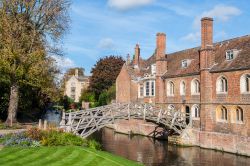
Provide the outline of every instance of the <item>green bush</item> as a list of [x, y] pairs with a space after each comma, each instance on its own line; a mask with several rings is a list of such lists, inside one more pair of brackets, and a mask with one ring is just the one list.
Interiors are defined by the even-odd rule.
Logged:
[[101, 144], [97, 142], [94, 140], [88, 140], [87, 145], [89, 148], [96, 150], [101, 150]]
[[52, 130], [48, 130], [50, 131], [45, 131], [43, 134], [42, 141], [41, 139], [41, 144], [45, 146], [65, 146], [69, 145], [80, 146], [85, 146], [87, 145], [87, 141], [86, 140], [71, 133], [65, 133], [60, 131]]

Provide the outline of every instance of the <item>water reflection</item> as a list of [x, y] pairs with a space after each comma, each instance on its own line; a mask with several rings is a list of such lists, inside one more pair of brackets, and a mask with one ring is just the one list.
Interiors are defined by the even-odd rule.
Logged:
[[231, 166], [242, 165], [242, 166], [250, 164], [250, 158], [235, 155], [227, 153], [218, 152], [211, 150], [202, 149], [197, 147], [180, 147], [167, 145], [167, 142], [165, 141], [154, 140], [150, 138], [141, 136], [135, 136], [131, 137], [127, 135], [115, 133], [113, 130], [106, 128], [96, 133], [91, 137], [102, 143], [104, 150], [124, 157], [131, 160], [137, 161], [149, 166], [157, 166], [174, 165], [172, 166], [178, 165], [182, 166], [183, 165], [197, 166], [202, 165], [224, 165]]

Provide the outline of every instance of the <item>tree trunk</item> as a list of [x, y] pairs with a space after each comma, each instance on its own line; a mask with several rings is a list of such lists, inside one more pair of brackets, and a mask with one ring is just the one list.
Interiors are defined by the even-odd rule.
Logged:
[[10, 97], [8, 111], [8, 115], [7, 119], [5, 123], [6, 123], [6, 125], [10, 126], [14, 123], [17, 123], [17, 118], [16, 118], [18, 106], [19, 96], [19, 86], [16, 84], [12, 84], [10, 92]]

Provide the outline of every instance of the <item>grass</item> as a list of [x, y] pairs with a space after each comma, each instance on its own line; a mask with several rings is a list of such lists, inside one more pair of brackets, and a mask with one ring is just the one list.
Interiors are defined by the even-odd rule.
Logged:
[[28, 166], [44, 166], [48, 165], [53, 166], [84, 166], [139, 166], [140, 164], [105, 152], [92, 150], [88, 148], [79, 147], [73, 146], [59, 146], [55, 147], [44, 147], [34, 148], [12, 147], [6, 147], [0, 150], [0, 166], [21, 166], [23, 165]]

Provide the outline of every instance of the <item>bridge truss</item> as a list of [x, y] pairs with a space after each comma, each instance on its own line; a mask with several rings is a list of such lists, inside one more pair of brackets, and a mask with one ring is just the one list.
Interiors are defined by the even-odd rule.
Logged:
[[72, 132], [79, 135], [84, 138], [88, 137], [90, 135], [96, 131], [104, 127], [109, 124], [114, 124], [118, 120], [140, 119], [153, 122], [157, 124], [163, 125], [167, 128], [174, 130], [177, 133], [181, 135], [183, 131], [188, 125], [189, 114], [184, 113], [180, 111], [165, 109], [161, 108], [163, 107], [154, 106], [150, 104], [142, 104], [134, 103], [124, 104], [117, 103], [109, 105], [85, 110], [67, 113], [63, 113], [62, 120], [60, 124], [60, 128], [62, 128], [68, 132]]

